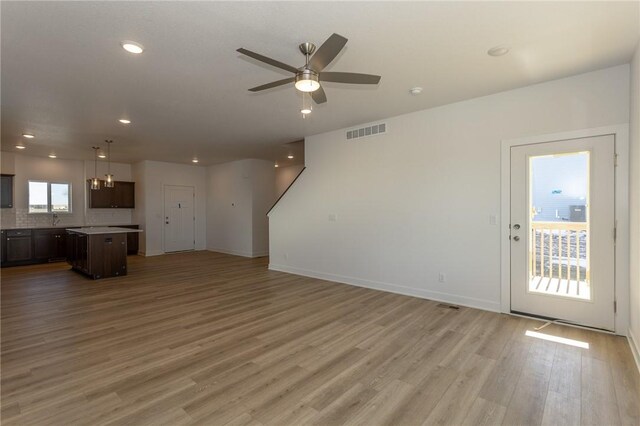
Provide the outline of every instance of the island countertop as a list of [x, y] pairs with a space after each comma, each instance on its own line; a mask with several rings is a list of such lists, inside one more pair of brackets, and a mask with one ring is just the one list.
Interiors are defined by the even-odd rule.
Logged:
[[142, 232], [142, 230], [137, 229], [114, 227], [107, 227], [101, 226], [99, 227], [94, 227], [72, 228], [66, 228], [67, 231], [70, 232], [88, 235], [113, 234], [124, 233], [138, 232]]

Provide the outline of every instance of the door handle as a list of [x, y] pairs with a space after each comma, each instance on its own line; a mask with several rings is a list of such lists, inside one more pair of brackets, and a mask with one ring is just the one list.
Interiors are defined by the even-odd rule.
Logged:
[[520, 225], [518, 224], [516, 224], [512, 227], [517, 230], [520, 229]]
[[520, 237], [518, 236], [514, 236], [513, 239], [515, 241], [519, 241], [520, 239]]

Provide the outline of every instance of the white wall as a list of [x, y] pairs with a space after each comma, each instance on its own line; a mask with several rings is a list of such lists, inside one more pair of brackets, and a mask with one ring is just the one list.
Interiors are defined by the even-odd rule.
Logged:
[[276, 197], [280, 197], [287, 189], [289, 186], [304, 168], [304, 165], [295, 165], [293, 166], [283, 167], [279, 167], [275, 169], [275, 183]]
[[140, 223], [144, 230], [141, 238], [145, 240], [141, 245], [141, 253], [150, 256], [164, 253], [164, 185], [173, 185], [193, 186], [195, 190], [195, 250], [203, 250], [206, 246], [206, 171], [204, 167], [153, 161], [145, 161], [140, 164], [136, 164], [134, 172], [140, 180], [136, 182], [136, 187], [140, 187], [138, 194], [143, 194], [142, 204], [144, 212], [144, 221]]
[[[51, 214], [28, 214], [28, 180], [39, 180], [53, 182], [66, 182], [71, 183], [72, 193], [72, 212], [68, 214], [59, 214], [60, 221], [58, 226], [131, 224], [131, 209], [88, 209], [86, 205], [86, 180], [94, 175], [94, 163], [88, 161], [57, 159], [2, 152], [2, 172], [15, 174], [14, 181], [14, 209], [2, 209], [2, 228], [18, 226], [46, 226], [51, 225]], [[131, 166], [128, 164], [112, 163], [112, 170], [117, 180], [131, 181]], [[106, 171], [106, 164], [101, 161], [98, 168], [99, 175], [103, 176]]]
[[629, 333], [635, 346], [637, 361], [640, 367], [640, 42], [636, 49], [631, 66], [630, 113], [630, 292], [630, 328]]
[[[305, 148], [306, 170], [270, 215], [270, 268], [498, 311], [500, 307], [500, 227], [500, 152], [501, 140], [623, 123], [629, 120], [629, 65], [625, 65], [387, 119], [388, 134], [346, 142], [345, 129], [306, 138]], [[438, 272], [446, 273], [446, 283], [438, 283]], [[490, 216], [498, 216], [498, 225], [490, 224]]]
[[217, 251], [246, 256], [252, 256], [252, 187], [250, 175], [250, 160], [241, 160], [208, 167], [207, 210], [207, 250]]
[[136, 181], [135, 190], [136, 207], [132, 214], [132, 219], [133, 223], [138, 224], [143, 231], [139, 238], [139, 253], [145, 254], [146, 250], [146, 203], [145, 190], [146, 184], [145, 175], [146, 169], [144, 161], [132, 165], [132, 178], [135, 183]]
[[262, 160], [248, 159], [210, 166], [208, 170], [207, 180], [208, 184], [207, 195], [207, 248], [210, 250], [250, 257], [262, 256], [267, 254], [268, 248], [268, 221], [266, 217], [266, 213], [273, 203], [275, 194], [274, 183], [275, 178], [273, 162]]
[[269, 223], [267, 213], [272, 206], [276, 199], [275, 182], [275, 168], [272, 161], [256, 160], [251, 160], [253, 169], [252, 178], [253, 193], [252, 224], [253, 231], [252, 240], [252, 252], [254, 257], [268, 255], [269, 251]]
[[15, 154], [8, 152], [0, 152], [0, 172], [4, 174], [15, 174]]

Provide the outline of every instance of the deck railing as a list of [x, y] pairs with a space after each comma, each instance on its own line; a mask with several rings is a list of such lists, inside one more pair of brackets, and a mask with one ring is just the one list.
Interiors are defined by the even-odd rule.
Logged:
[[574, 281], [589, 281], [589, 251], [588, 224], [584, 222], [531, 222], [530, 255], [530, 269], [532, 277], [565, 279], [569, 282]]

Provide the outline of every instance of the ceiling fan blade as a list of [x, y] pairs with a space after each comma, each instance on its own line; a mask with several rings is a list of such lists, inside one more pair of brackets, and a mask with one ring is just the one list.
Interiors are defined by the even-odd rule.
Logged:
[[322, 87], [320, 86], [316, 91], [310, 92], [312, 98], [316, 104], [326, 103], [327, 99], [326, 95]]
[[255, 87], [249, 89], [249, 91], [254, 92], [260, 91], [280, 86], [290, 83], [294, 82], [295, 81], [295, 77], [291, 77], [289, 78], [283, 79], [259, 86]]
[[380, 76], [374, 75], [357, 73], [341, 72], [323, 72], [319, 74], [319, 80], [321, 81], [342, 83], [359, 84], [378, 84], [381, 78]]
[[323, 43], [310, 60], [309, 65], [314, 71], [319, 72], [323, 70], [327, 65], [333, 61], [347, 43], [348, 39], [335, 33], [334, 33]]
[[295, 67], [285, 64], [281, 62], [259, 54], [248, 50], [243, 48], [240, 48], [236, 51], [245, 55], [278, 68], [291, 72], [296, 73], [299, 71]]

